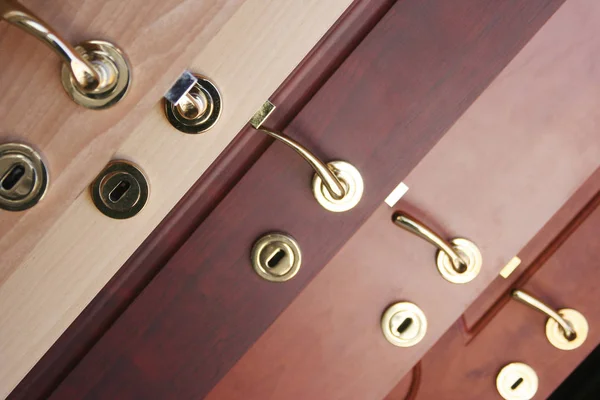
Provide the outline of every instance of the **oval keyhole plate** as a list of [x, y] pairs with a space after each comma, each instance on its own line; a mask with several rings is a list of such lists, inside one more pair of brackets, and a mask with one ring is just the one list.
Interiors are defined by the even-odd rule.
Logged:
[[32, 148], [26, 145], [18, 143], [6, 143], [0, 145], [0, 208], [11, 211], [22, 211], [34, 206], [43, 198], [48, 188], [49, 182], [49, 175], [41, 155]]
[[427, 320], [422, 310], [414, 304], [409, 302], [400, 302], [389, 307], [385, 312], [382, 318], [381, 324], [384, 337], [391, 343], [399, 347], [410, 347], [415, 345], [423, 339], [427, 330]]
[[91, 194], [95, 205], [102, 213], [112, 218], [119, 219], [124, 219], [132, 217], [141, 211], [147, 202], [149, 194], [149, 185], [145, 176], [139, 167], [127, 161], [119, 160], [110, 162], [94, 181], [91, 186]]
[[260, 238], [253, 247], [251, 254], [251, 259], [252, 265], [257, 274], [266, 280], [274, 282], [281, 282], [289, 280], [296, 275], [301, 265], [301, 254], [299, 246], [295, 240], [288, 235], [280, 233], [270, 233]]
[[497, 376], [496, 382], [497, 390], [502, 397], [507, 400], [531, 400], [535, 395], [538, 388], [538, 378], [536, 373], [529, 365], [519, 362], [515, 362], [507, 365], [501, 369]]

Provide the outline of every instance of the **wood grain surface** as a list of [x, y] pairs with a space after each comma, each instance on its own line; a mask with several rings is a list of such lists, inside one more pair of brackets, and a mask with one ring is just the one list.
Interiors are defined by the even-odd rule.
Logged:
[[568, 229], [576, 229], [578, 225], [569, 225], [573, 219], [578, 218], [578, 214], [594, 211], [589, 207], [585, 206], [594, 201], [597, 194], [600, 190], [600, 167], [593, 174], [538, 233], [524, 248], [519, 251], [518, 256], [521, 260], [521, 264], [507, 279], [499, 275], [494, 280], [477, 299], [465, 311], [462, 318], [467, 330], [471, 330], [488, 312], [492, 307], [523, 274], [532, 274], [528, 269], [532, 266], [537, 267], [543, 264], [542, 260], [537, 260], [542, 252], [549, 257], [551, 252], [544, 252], [559, 235], [567, 236], [568, 232], [562, 232], [568, 224]]
[[[539, 258], [545, 260], [533, 276], [525, 276], [516, 282], [514, 287], [520, 288], [537, 297], [553, 308], [574, 308], [584, 315], [590, 327], [587, 339], [579, 348], [567, 351], [557, 349], [548, 342], [545, 333], [545, 316], [509, 298], [509, 292], [505, 293], [502, 300], [494, 306], [494, 316], [478, 327], [474, 335], [465, 331], [462, 321], [458, 321], [425, 356], [420, 364], [421, 372], [419, 389], [410, 399], [459, 398], [468, 400], [499, 398], [495, 383], [496, 375], [503, 366], [512, 362], [524, 362], [534, 369], [539, 379], [539, 387], [534, 399], [546, 399], [558, 386], [600, 342], [600, 303], [596, 300], [600, 294], [597, 283], [600, 277], [597, 261], [600, 256], [600, 245], [597, 239], [600, 232], [600, 194], [590, 206], [591, 214], [582, 221], [575, 221], [577, 228], [566, 236], [562, 235], [549, 248], [547, 258], [542, 254]], [[404, 399], [404, 381], [385, 398], [389, 400]]]
[[[249, 167], [269, 146], [274, 140], [265, 135], [257, 135], [253, 129], [248, 127], [241, 132], [140, 247], [63, 334], [12, 392], [8, 399], [45, 399], [103, 334], [187, 239], [190, 235], [243, 176]], [[307, 102], [386, 12], [394, 2], [389, 0], [359, 0], [352, 4], [271, 98], [279, 107], [269, 123], [279, 126], [285, 125]]]
[[[600, 58], [600, 41], [595, 33], [598, 28], [594, 21], [600, 16], [600, 7], [592, 1], [568, 1], [513, 60], [404, 180], [410, 189], [396, 207], [421, 218], [446, 238], [465, 237], [475, 242], [481, 250], [485, 264], [476, 280], [464, 285], [450, 284], [440, 276], [435, 265], [435, 249], [428, 243], [396, 227], [391, 221], [393, 209], [383, 204], [253, 345], [208, 395], [209, 400], [248, 399], [372, 399], [383, 398], [495, 278], [502, 267], [527, 244], [600, 165], [600, 135], [596, 129], [600, 116], [594, 85], [598, 78], [593, 67]], [[423, 341], [413, 348], [395, 348], [383, 338], [379, 321], [388, 305], [398, 301], [415, 302], [428, 317], [428, 332]]]
[[[0, 385], [0, 397], [6, 396], [106, 283], [224, 149], [255, 111], [274, 91], [350, 4], [350, 0], [314, 1], [248, 0], [242, 4], [238, 2], [162, 2], [160, 8], [147, 2], [142, 8], [120, 2], [85, 2], [85, 8], [69, 8], [83, 18], [76, 24], [78, 35], [63, 34], [74, 41], [91, 37], [112, 38], [128, 52], [134, 68], [134, 87], [125, 102], [106, 112], [91, 113], [54, 99], [38, 107], [48, 114], [37, 123], [35, 118], [24, 118], [23, 112], [39, 108], [23, 105], [29, 98], [26, 91], [13, 86], [15, 68], [23, 72], [19, 79], [28, 78], [33, 67], [39, 69], [30, 87], [44, 87], [46, 75], [50, 77], [47, 87], [56, 86], [48, 93], [63, 96], [57, 77], [59, 67], [53, 55], [17, 30], [0, 23], [2, 31], [2, 87], [12, 94], [1, 101], [7, 102], [19, 93], [18, 107], [1, 107], [3, 114], [8, 108], [13, 113], [3, 120], [2, 132], [8, 132], [4, 139], [19, 138], [38, 146], [48, 158], [53, 185], [45, 201], [22, 215], [0, 214], [3, 235], [0, 244], [2, 255], [0, 287]], [[184, 135], [174, 130], [164, 119], [160, 97], [184, 68], [205, 74], [215, 81], [224, 97], [224, 111], [219, 124], [205, 135]], [[141, 165], [150, 180], [151, 196], [145, 209], [133, 219], [125, 221], [110, 220], [96, 210], [85, 188], [107, 161], [112, 157], [129, 159]], [[65, 8], [55, 8], [43, 16], [58, 27], [67, 25]], [[130, 111], [118, 124], [107, 113], [119, 114]], [[42, 2], [30, 1], [25, 3], [37, 12]], [[174, 25], [185, 30], [184, 36], [171, 29]], [[43, 63], [35, 57], [27, 61], [28, 56], [48, 57]], [[134, 10], [138, 19], [134, 24], [129, 18]], [[10, 59], [10, 77], [4, 69]], [[148, 23], [148, 31], [139, 30], [143, 23]], [[16, 43], [18, 51], [5, 52]], [[73, 156], [74, 148], [82, 151]]]
[[[315, 201], [309, 187], [312, 174], [308, 166], [283, 145], [274, 143], [253, 166], [54, 393], [53, 398], [105, 397], [136, 398], [190, 397], [202, 399], [373, 212], [389, 192], [420, 160], [516, 54], [562, 2], [545, 1], [504, 3], [471, 1], [450, 4], [440, 1], [407, 1], [397, 2], [285, 130], [325, 159], [345, 159], [357, 166], [363, 175], [367, 189], [361, 204], [351, 212], [336, 215], [325, 212]], [[292, 234], [302, 246], [304, 261], [301, 273], [283, 286], [260, 280], [249, 267], [248, 250], [259, 235], [271, 230], [284, 230]]]
[[[160, 99], [190, 62], [203, 51], [242, 4], [243, 0], [230, 0], [221, 2], [172, 0], [166, 1], [135, 1], [125, 4], [120, 1], [78, 1], [58, 2], [49, 8], [44, 0], [27, 0], [22, 2], [73, 44], [90, 39], [100, 39], [112, 41], [124, 50], [132, 67], [132, 82], [128, 94], [118, 105], [103, 111], [89, 110], [74, 103], [66, 94], [60, 81], [61, 64], [57, 55], [32, 36], [0, 19], [0, 64], [2, 68], [0, 79], [0, 92], [4, 93], [0, 101], [0, 140], [24, 142], [36, 148], [44, 155], [51, 177], [51, 185], [44, 201], [37, 206], [24, 212], [0, 211], [0, 251], [3, 255], [0, 271], [0, 284], [4, 283], [18, 267], [88, 185]], [[170, 130], [162, 130], [163, 135]]]

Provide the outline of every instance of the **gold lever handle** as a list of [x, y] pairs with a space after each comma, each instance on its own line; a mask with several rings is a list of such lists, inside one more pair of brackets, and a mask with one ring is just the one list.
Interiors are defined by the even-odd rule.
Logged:
[[250, 121], [250, 125], [254, 128], [265, 133], [290, 147], [306, 160], [311, 166], [319, 177], [321, 178], [324, 185], [333, 199], [338, 200], [342, 199], [346, 194], [346, 189], [331, 169], [323, 162], [306, 148], [283, 133], [273, 131], [262, 126], [264, 122], [275, 109], [273, 104], [267, 101], [257, 113], [253, 117]]
[[25, 7], [13, 0], [2, 0], [0, 3], [0, 13], [6, 21], [24, 30], [43, 42], [55, 51], [64, 61], [69, 67], [73, 76], [79, 85], [84, 90], [94, 90], [101, 84], [100, 75], [92, 65], [87, 61], [67, 42], [55, 31], [51, 27]]
[[463, 238], [456, 238], [449, 242], [444, 239], [423, 223], [417, 219], [404, 212], [396, 211], [391, 218], [394, 224], [424, 239], [438, 248], [438, 252], [436, 261], [438, 270], [445, 279], [453, 283], [466, 283], [471, 281], [479, 274], [482, 263], [482, 258], [481, 253], [476, 245], [472, 242]]
[[283, 133], [277, 132], [261, 127], [255, 127], [256, 129], [265, 133], [277, 140], [287, 145], [293, 149], [309, 163], [316, 173], [322, 180], [326, 188], [334, 199], [339, 200], [343, 198], [346, 194], [346, 191], [343, 185], [330, 168], [323, 162], [302, 145]]
[[449, 243], [430, 229], [423, 223], [415, 218], [405, 213], [397, 212], [393, 216], [393, 222], [398, 226], [424, 239], [432, 244], [445, 253], [451, 260], [453, 266], [457, 273], [462, 273], [466, 271], [467, 265], [452, 247]]
[[545, 329], [546, 336], [549, 342], [555, 347], [562, 350], [570, 350], [575, 349], [582, 345], [586, 339], [588, 334], [589, 328], [586, 318], [579, 311], [567, 308], [556, 311], [551, 308], [536, 298], [521, 290], [516, 289], [511, 292], [512, 298], [548, 316]]
[[[0, 14], [3, 19], [29, 33], [50, 47], [63, 61], [68, 73], [69, 80], [63, 79], [63, 85], [76, 102], [89, 108], [104, 108], [113, 104], [123, 97], [129, 84], [129, 67], [120, 50], [110, 43], [101, 41], [91, 41], [83, 43], [76, 49], [62, 38], [60, 34], [53, 29], [39, 17], [15, 0], [0, 0]], [[82, 94], [73, 93], [74, 89]], [[81, 98], [87, 98], [92, 100], [85, 101]], [[69, 87], [74, 84], [75, 88]]]
[[325, 208], [331, 211], [338, 212], [346, 211], [354, 207], [360, 200], [364, 188], [361, 175], [355, 167], [345, 161], [333, 161], [326, 164], [305, 147], [285, 134], [264, 127], [263, 123], [274, 110], [275, 106], [267, 100], [250, 121], [250, 125], [257, 130], [265, 133], [288, 146], [298, 153], [303, 159], [307, 161], [316, 173], [313, 183], [313, 192], [318, 202]]
[[577, 334], [569, 322], [564, 319], [559, 313], [552, 309], [542, 302], [529, 294], [521, 290], [516, 289], [511, 292], [512, 297], [516, 300], [532, 308], [541, 312], [558, 323], [563, 333], [565, 338], [569, 341], [575, 340], [577, 338]]

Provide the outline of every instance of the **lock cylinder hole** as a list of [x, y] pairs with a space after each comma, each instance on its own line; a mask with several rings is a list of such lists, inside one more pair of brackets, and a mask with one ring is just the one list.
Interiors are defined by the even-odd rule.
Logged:
[[24, 176], [26, 171], [24, 165], [17, 164], [12, 167], [10, 171], [8, 171], [2, 179], [2, 181], [0, 185], [3, 189], [8, 191], [13, 189], [17, 184]]
[[125, 180], [121, 180], [109, 194], [108, 196], [109, 200], [113, 203], [116, 203], [123, 198], [123, 197], [130, 188], [131, 187], [131, 183]]
[[275, 268], [283, 258], [284, 258], [286, 254], [283, 250], [280, 249], [272, 255], [267, 261], [267, 266], [270, 268]]
[[407, 318], [398, 326], [397, 330], [398, 334], [402, 335], [412, 324], [413, 323], [413, 319], [411, 318]]
[[521, 376], [520, 378], [519, 378], [515, 381], [511, 387], [512, 390], [516, 390], [524, 380]]

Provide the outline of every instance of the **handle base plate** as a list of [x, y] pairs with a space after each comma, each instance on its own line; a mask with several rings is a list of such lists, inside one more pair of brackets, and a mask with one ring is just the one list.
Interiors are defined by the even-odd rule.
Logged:
[[347, 211], [353, 208], [359, 203], [364, 191], [364, 183], [360, 172], [352, 165], [343, 161], [333, 161], [326, 164], [346, 188], [346, 194], [340, 199], [336, 199], [331, 195], [318, 174], [315, 174], [313, 180], [313, 193], [316, 199], [326, 210], [334, 212], [342, 212]]
[[129, 88], [131, 79], [131, 68], [123, 52], [114, 45], [108, 42], [99, 40], [91, 40], [82, 43], [75, 48], [86, 59], [93, 64], [100, 64], [106, 67], [113, 68], [115, 73], [116, 79], [108, 88], [94, 90], [87, 92], [82, 90], [74, 78], [68, 66], [64, 63], [62, 69], [61, 78], [63, 86], [69, 96], [78, 104], [90, 109], [94, 109], [99, 110], [108, 108], [114, 105], [122, 99], [126, 94]]
[[584, 342], [586, 340], [589, 329], [587, 321], [581, 313], [572, 309], [561, 309], [557, 311], [560, 316], [566, 320], [576, 333], [575, 339], [569, 341], [565, 336], [565, 332], [553, 318], [549, 318], [546, 324], [546, 335], [549, 342], [555, 347], [562, 350], [572, 350], [581, 346]]
[[472, 242], [463, 238], [455, 238], [450, 243], [452, 247], [467, 264], [467, 269], [463, 272], [457, 272], [449, 256], [444, 251], [438, 251], [437, 256], [437, 267], [441, 275], [450, 282], [458, 284], [462, 284], [470, 282], [479, 274], [482, 264], [482, 256], [478, 247]]

